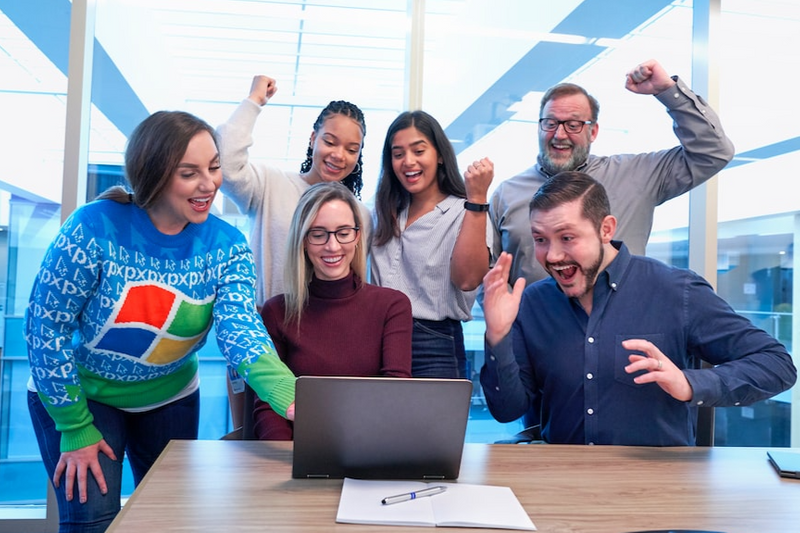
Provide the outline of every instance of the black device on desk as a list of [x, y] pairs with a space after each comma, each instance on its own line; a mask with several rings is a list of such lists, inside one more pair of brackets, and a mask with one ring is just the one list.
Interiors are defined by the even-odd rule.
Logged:
[[334, 377], [300, 376], [296, 383], [293, 460], [292, 477], [298, 478], [427, 479], [455, 479], [459, 474], [473, 385], [468, 379], [449, 379], [369, 377]]
[[782, 451], [773, 451], [775, 450], [766, 452], [769, 460], [772, 465], [781, 477], [800, 479], [800, 452]]

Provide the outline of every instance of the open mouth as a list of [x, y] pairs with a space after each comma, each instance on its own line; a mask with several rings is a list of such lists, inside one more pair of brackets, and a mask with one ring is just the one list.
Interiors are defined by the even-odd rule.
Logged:
[[551, 265], [549, 269], [556, 279], [562, 283], [567, 284], [571, 282], [577, 274], [579, 270], [578, 266], [574, 264], [569, 265]]
[[552, 149], [558, 152], [562, 152], [571, 150], [574, 146], [570, 143], [551, 143], [550, 146]]
[[420, 170], [416, 171], [403, 173], [407, 181], [412, 182], [417, 181], [422, 176], [422, 172], [423, 171]]
[[212, 197], [206, 198], [193, 198], [189, 200], [189, 202], [193, 208], [198, 211], [204, 211], [208, 209], [211, 203]]

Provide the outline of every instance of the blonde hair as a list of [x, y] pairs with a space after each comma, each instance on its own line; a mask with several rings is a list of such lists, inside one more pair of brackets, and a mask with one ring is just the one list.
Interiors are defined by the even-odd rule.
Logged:
[[[286, 248], [286, 261], [284, 267], [284, 276], [285, 324], [295, 322], [299, 325], [303, 311], [308, 299], [308, 287], [314, 272], [313, 265], [306, 253], [304, 243], [307, 234], [321, 207], [331, 201], [340, 200], [346, 203], [351, 209], [356, 227], [363, 228], [358, 201], [352, 192], [339, 182], [323, 182], [311, 186], [301, 197], [292, 218]], [[366, 276], [366, 251], [362, 232], [356, 242], [355, 254], [350, 266], [355, 275], [363, 282]]]

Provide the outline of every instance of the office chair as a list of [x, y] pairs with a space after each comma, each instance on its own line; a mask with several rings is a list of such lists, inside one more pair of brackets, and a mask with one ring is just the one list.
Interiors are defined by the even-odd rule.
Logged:
[[221, 440], [256, 440], [254, 432], [254, 416], [253, 418], [254, 408], [255, 394], [253, 390], [249, 385], [245, 385], [243, 407], [242, 425], [222, 437]]
[[502, 439], [494, 442], [496, 444], [543, 444], [544, 442], [541, 433], [541, 429], [540, 425], [534, 425], [528, 427], [517, 433], [508, 439]]

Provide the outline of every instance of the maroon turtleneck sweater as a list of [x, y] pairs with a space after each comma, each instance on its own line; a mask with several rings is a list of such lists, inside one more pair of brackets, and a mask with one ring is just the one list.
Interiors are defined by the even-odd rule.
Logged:
[[[410, 301], [404, 294], [396, 290], [363, 283], [352, 271], [349, 276], [337, 281], [323, 281], [313, 277], [309, 287], [309, 299], [302, 315], [299, 331], [296, 323], [285, 325], [285, 303], [283, 294], [272, 298], [263, 305], [261, 315], [281, 358], [296, 375], [382, 376], [411, 377], [411, 343], [413, 323]], [[292, 440], [292, 423], [276, 414], [267, 403], [257, 399], [254, 412], [256, 437], [266, 440]]]

